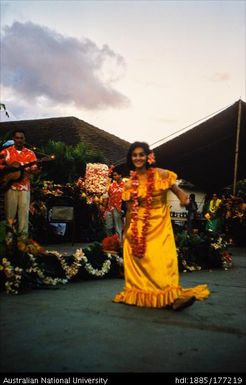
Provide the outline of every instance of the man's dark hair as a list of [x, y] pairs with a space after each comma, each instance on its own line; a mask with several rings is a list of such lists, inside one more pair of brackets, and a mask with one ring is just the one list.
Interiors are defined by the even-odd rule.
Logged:
[[112, 169], [112, 173], [116, 172], [117, 174], [122, 176], [122, 172], [120, 166], [114, 166], [113, 171]]
[[25, 131], [22, 129], [15, 129], [12, 133], [12, 139], [14, 137], [16, 133], [21, 133], [26, 137]]

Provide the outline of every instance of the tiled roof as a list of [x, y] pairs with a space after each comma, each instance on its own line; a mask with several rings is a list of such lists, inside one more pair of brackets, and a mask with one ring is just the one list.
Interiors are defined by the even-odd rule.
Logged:
[[80, 142], [86, 143], [96, 150], [100, 150], [109, 164], [117, 162], [126, 156], [130, 143], [118, 137], [96, 127], [82, 120], [72, 117], [61, 117], [57, 118], [40, 119], [32, 120], [28, 120], [5, 122], [1, 122], [0, 125], [1, 134], [6, 134], [16, 129], [23, 129], [26, 134], [26, 138], [27, 142], [37, 147], [44, 145], [50, 140], [61, 141], [69, 145], [74, 145]]

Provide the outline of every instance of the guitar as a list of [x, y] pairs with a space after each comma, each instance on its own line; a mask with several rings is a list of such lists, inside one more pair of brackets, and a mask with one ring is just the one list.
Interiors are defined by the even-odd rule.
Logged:
[[10, 164], [1, 172], [0, 177], [0, 191], [2, 192], [8, 190], [12, 184], [12, 183], [20, 181], [22, 179], [24, 172], [25, 169], [32, 166], [36, 164], [40, 164], [44, 162], [53, 160], [55, 158], [52, 156], [50, 157], [45, 157], [32, 162], [27, 163], [23, 165], [22, 165], [18, 162], [14, 162]]

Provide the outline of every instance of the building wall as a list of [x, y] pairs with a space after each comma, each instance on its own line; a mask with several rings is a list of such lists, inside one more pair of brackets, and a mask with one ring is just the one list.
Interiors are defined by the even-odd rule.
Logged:
[[[170, 207], [170, 211], [172, 212], [179, 213], [187, 213], [187, 209], [186, 211], [185, 207], [181, 207], [178, 199], [174, 193], [173, 194], [171, 190], [169, 190], [167, 196], [167, 201]], [[205, 199], [205, 193], [197, 190], [196, 189], [192, 189], [184, 188], [182, 186], [182, 190], [183, 190], [189, 195], [192, 193], [196, 194], [195, 195], [195, 199], [197, 203], [198, 207], [198, 212], [201, 213], [202, 211]], [[179, 184], [179, 183], [180, 182], [176, 183]]]

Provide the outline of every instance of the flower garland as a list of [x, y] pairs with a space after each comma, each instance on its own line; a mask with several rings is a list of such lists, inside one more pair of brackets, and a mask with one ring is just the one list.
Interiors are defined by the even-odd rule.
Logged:
[[48, 253], [56, 256], [60, 263], [62, 268], [65, 273], [67, 279], [70, 279], [75, 276], [78, 272], [81, 266], [81, 261], [84, 255], [84, 253], [82, 249], [80, 248], [81, 249], [77, 249], [75, 253], [72, 255], [74, 258], [74, 262], [70, 265], [67, 264], [63, 255], [60, 253], [54, 250], [55, 251], [49, 251]]
[[123, 266], [124, 265], [123, 258], [118, 255], [117, 253], [112, 252], [108, 252], [106, 253], [109, 259], [112, 259], [112, 257], [114, 258], [119, 266]]
[[[88, 261], [88, 259], [84, 253], [81, 260], [84, 262], [84, 267], [87, 272], [91, 275], [98, 277], [102, 277], [107, 274], [110, 270], [111, 266], [111, 262], [112, 258], [113, 257], [119, 265], [123, 265], [123, 259], [116, 254], [115, 254], [112, 252], [104, 252], [104, 254], [106, 254], [108, 258], [108, 259], [105, 260], [102, 266], [101, 270], [94, 268]], [[87, 247], [88, 252], [90, 248], [91, 247]]]
[[[66, 276], [66, 279], [60, 278], [55, 278], [45, 275], [39, 266], [36, 260], [36, 256], [32, 254], [27, 252], [26, 254], [29, 258], [31, 265], [26, 271], [28, 273], [32, 273], [36, 274], [42, 281], [43, 285], [50, 285], [55, 286], [59, 284], [63, 284], [67, 283], [70, 279], [76, 275], [82, 266], [90, 275], [98, 277], [102, 277], [107, 274], [110, 270], [111, 266], [111, 262], [114, 258], [119, 266], [123, 266], [123, 259], [117, 253], [111, 252], [104, 252], [103, 254], [107, 256], [107, 258], [103, 263], [102, 267], [100, 270], [93, 267], [84, 253], [82, 249], [77, 249], [73, 256], [75, 259], [73, 263], [69, 266], [65, 261], [64, 256], [56, 251], [49, 251], [48, 254], [52, 254], [57, 257], [61, 264]], [[5, 286], [5, 290], [7, 294], [18, 294], [22, 282], [23, 274], [23, 269], [18, 267], [13, 267], [10, 262], [7, 258], [3, 258], [0, 266], [0, 270], [2, 270], [6, 278]], [[90, 246], [85, 249], [90, 251]]]
[[5, 289], [7, 294], [18, 294], [19, 289], [21, 282], [23, 269], [22, 269], [18, 267], [13, 267], [9, 261], [8, 262], [7, 258], [3, 258], [2, 260], [2, 264], [0, 268], [4, 273], [7, 279], [5, 283]]
[[142, 231], [140, 237], [138, 235], [138, 213], [139, 203], [138, 194], [139, 180], [138, 175], [136, 171], [132, 172], [131, 173], [132, 187], [133, 191], [132, 196], [133, 200], [131, 212], [132, 227], [131, 246], [134, 257], [140, 258], [144, 257], [146, 249], [146, 239], [147, 231], [150, 225], [149, 220], [151, 209], [151, 205], [153, 196], [154, 186], [154, 168], [149, 168], [146, 173], [147, 173], [147, 192], [145, 200], [145, 210], [143, 218], [143, 223]]
[[95, 268], [88, 262], [88, 258], [84, 255], [83, 257], [84, 265], [85, 270], [90, 274], [97, 277], [102, 277], [109, 272], [111, 266], [111, 262], [110, 259], [108, 259], [103, 263], [102, 268], [101, 270]]
[[216, 212], [219, 207], [221, 203], [221, 199], [212, 200], [214, 199], [212, 199], [209, 204], [209, 212], [213, 214]]
[[32, 265], [30, 268], [26, 269], [26, 272], [31, 273], [35, 273], [41, 279], [43, 284], [48, 285], [52, 285], [54, 286], [58, 284], [64, 284], [68, 282], [67, 279], [58, 278], [54, 278], [47, 275], [42, 271], [37, 262], [36, 259], [35, 255], [31, 254], [32, 253], [27, 253], [27, 255], [28, 255]]

